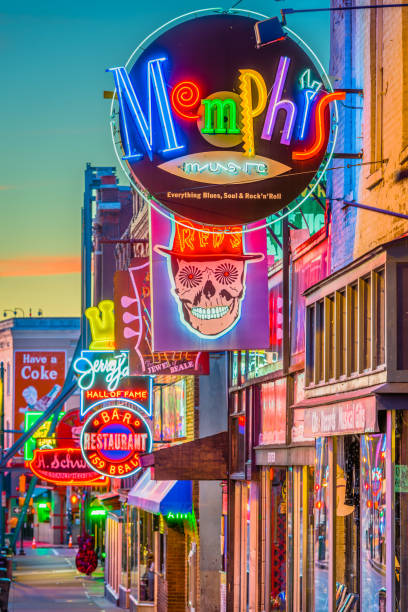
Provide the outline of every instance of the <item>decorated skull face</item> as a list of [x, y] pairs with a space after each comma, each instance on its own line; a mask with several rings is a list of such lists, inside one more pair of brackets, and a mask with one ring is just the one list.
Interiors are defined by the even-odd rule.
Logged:
[[203, 261], [197, 260], [184, 260], [173, 256], [172, 263], [174, 286], [174, 293], [181, 304], [185, 321], [195, 330], [206, 336], [215, 336], [230, 329], [236, 323], [239, 318], [244, 290], [246, 266], [246, 262], [238, 259], [224, 258]]

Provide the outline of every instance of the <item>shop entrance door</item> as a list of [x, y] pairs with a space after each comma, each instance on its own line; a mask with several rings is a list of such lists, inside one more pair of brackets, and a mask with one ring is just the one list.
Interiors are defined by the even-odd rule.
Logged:
[[314, 522], [313, 518], [314, 492], [314, 468], [310, 466], [296, 466], [289, 470], [290, 492], [288, 506], [288, 548], [291, 552], [288, 556], [288, 585], [292, 582], [293, 588], [288, 588], [287, 609], [297, 610], [301, 612], [307, 612], [313, 609], [313, 536]]

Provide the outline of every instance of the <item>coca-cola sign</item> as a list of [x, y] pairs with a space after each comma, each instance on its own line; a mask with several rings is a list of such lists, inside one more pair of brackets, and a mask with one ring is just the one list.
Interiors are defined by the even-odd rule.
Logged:
[[80, 448], [53, 448], [55, 449], [40, 450], [38, 449], [34, 451], [34, 458], [27, 463], [33, 473], [39, 478], [48, 482], [64, 486], [77, 485], [85, 486], [90, 485], [101, 486], [107, 484], [107, 479], [103, 477], [92, 469], [83, 458]]

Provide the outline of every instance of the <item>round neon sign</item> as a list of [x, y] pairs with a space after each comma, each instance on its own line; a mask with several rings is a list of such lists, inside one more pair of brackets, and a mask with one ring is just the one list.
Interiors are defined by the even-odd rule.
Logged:
[[81, 435], [81, 448], [84, 459], [93, 470], [105, 476], [117, 478], [125, 478], [135, 473], [141, 469], [140, 462], [140, 453], [150, 452], [152, 448], [152, 438], [150, 429], [145, 419], [140, 415], [130, 408], [118, 405], [104, 407], [92, 414], [85, 423]]
[[146, 189], [151, 196], [177, 215], [210, 225], [243, 224], [265, 218], [289, 205], [307, 188], [324, 160], [336, 126], [331, 124], [330, 104], [344, 97], [344, 92], [334, 92], [317, 58], [286, 32], [282, 40], [257, 48], [254, 27], [258, 19], [247, 15], [227, 13], [205, 15], [177, 23], [171, 29], [159, 29], [156, 38], [151, 37], [126, 66], [110, 69], [115, 80], [119, 118], [117, 125], [121, 139], [121, 156], [126, 162], [134, 180]]

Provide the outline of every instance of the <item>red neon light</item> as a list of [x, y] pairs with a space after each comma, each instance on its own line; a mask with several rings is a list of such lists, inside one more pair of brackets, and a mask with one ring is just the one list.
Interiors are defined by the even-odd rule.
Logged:
[[90, 468], [103, 475], [118, 478], [123, 478], [134, 473], [140, 469], [140, 461], [139, 454], [151, 450], [151, 434], [147, 424], [142, 417], [132, 410], [119, 406], [101, 409], [89, 417], [88, 421], [84, 424], [81, 441], [82, 454]]
[[336, 100], [344, 100], [346, 96], [346, 92], [333, 92], [324, 95], [320, 98], [316, 106], [315, 116], [316, 118], [316, 135], [315, 140], [311, 148], [305, 151], [292, 151], [292, 159], [297, 160], [304, 160], [309, 159], [317, 155], [323, 147], [325, 137], [324, 124], [324, 111], [330, 102]]
[[171, 95], [171, 103], [173, 108], [177, 115], [184, 119], [195, 120], [199, 118], [199, 114], [192, 114], [188, 112], [197, 107], [201, 99], [200, 89], [196, 83], [192, 81], [182, 81], [173, 87]]
[[[101, 475], [91, 470], [84, 460], [80, 448], [72, 448], [60, 449], [56, 448], [54, 449], [36, 449], [32, 460], [25, 463], [37, 477], [51, 483], [64, 486], [78, 485], [89, 486], [87, 485], [102, 486], [106, 486], [109, 481], [107, 477], [101, 477]], [[55, 466], [55, 462], [59, 456], [66, 456], [65, 461], [71, 461], [83, 463], [85, 467], [84, 471], [75, 471], [64, 465]], [[50, 463], [49, 457], [52, 458]]]
[[101, 389], [90, 389], [85, 391], [85, 398], [88, 400], [117, 399], [128, 399], [146, 401], [148, 397], [148, 391], [145, 389], [138, 390], [132, 389], [119, 389], [112, 391]]

